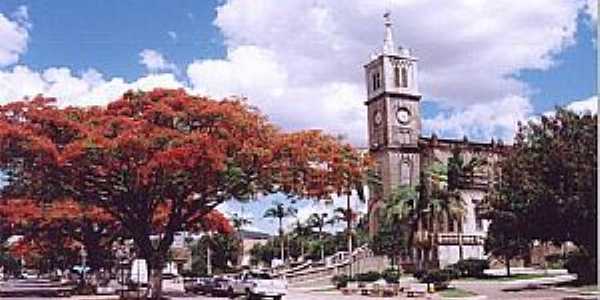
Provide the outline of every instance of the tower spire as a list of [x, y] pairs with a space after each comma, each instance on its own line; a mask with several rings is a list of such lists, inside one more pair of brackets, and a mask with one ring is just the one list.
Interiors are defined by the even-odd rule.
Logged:
[[383, 16], [384, 17], [385, 33], [384, 41], [383, 52], [384, 55], [389, 54], [395, 54], [396, 50], [394, 44], [392, 30], [392, 23], [390, 17], [391, 13], [388, 9]]

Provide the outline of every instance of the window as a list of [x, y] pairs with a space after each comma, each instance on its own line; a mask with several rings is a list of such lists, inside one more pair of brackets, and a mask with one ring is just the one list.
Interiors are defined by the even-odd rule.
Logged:
[[409, 185], [410, 183], [411, 176], [410, 175], [411, 169], [410, 162], [408, 161], [404, 161], [401, 163], [400, 170], [400, 185], [405, 186]]
[[376, 74], [373, 74], [372, 77], [372, 89], [373, 91], [377, 89], [376, 82]]
[[400, 87], [400, 70], [398, 66], [394, 67], [394, 81], [395, 87]]
[[380, 88], [381, 86], [381, 77], [379, 72], [372, 74], [372, 90], [374, 91]]
[[[483, 230], [483, 224], [481, 216], [481, 208], [478, 206], [476, 206], [475, 210], [475, 214], [476, 230], [481, 231]], [[481, 203], [481, 200], [477, 200], [473, 199], [473, 203], [477, 204]]]
[[402, 69], [402, 86], [403, 88], [407, 88], [408, 86], [408, 76], [407, 69], [408, 68], [404, 67]]

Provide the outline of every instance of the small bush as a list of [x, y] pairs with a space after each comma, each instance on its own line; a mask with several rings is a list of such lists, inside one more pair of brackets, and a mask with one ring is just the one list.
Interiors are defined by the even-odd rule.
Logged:
[[547, 267], [551, 269], [561, 269], [566, 268], [566, 262], [567, 260], [565, 256], [561, 254], [553, 254], [545, 256], [546, 266]]
[[416, 279], [421, 280], [427, 272], [427, 270], [421, 269], [420, 270], [416, 270], [413, 274], [413, 275]]
[[381, 273], [372, 271], [372, 272], [363, 273], [357, 274], [355, 275], [355, 279], [356, 281], [365, 282], [373, 282], [378, 280], [383, 277], [379, 274]]
[[449, 279], [456, 279], [461, 278], [462, 274], [462, 272], [454, 266], [452, 265], [451, 265], [441, 270], [443, 271], [448, 275]]
[[569, 253], [565, 266], [569, 273], [574, 273], [578, 276], [577, 280], [582, 283], [597, 283], [597, 261], [595, 257], [591, 257], [580, 252]]
[[451, 279], [449, 274], [446, 270], [432, 269], [434, 270], [429, 270], [424, 272], [419, 280], [420, 282], [424, 283], [433, 284], [435, 288], [437, 290], [446, 288], [449, 280]]
[[456, 270], [460, 273], [460, 277], [470, 277], [481, 278], [485, 277], [484, 270], [489, 268], [489, 262], [484, 259], [468, 259], [459, 261], [455, 264], [448, 266], [448, 269]]
[[401, 274], [400, 270], [392, 268], [390, 268], [385, 270], [381, 273], [381, 277], [388, 283], [398, 283]]
[[351, 279], [348, 275], [342, 274], [344, 275], [337, 275], [333, 276], [331, 280], [333, 285], [338, 289], [347, 287], [349, 281], [351, 281]]

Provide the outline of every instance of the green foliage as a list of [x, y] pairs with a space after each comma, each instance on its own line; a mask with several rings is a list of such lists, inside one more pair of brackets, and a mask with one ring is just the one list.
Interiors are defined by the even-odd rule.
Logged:
[[545, 256], [546, 266], [547, 268], [552, 269], [565, 269], [566, 267], [567, 257], [562, 254], [553, 254]]
[[356, 274], [354, 278], [356, 281], [363, 282], [373, 282], [378, 280], [382, 277], [380, 273], [375, 271], [373, 271], [369, 272]]
[[596, 224], [597, 208], [597, 115], [582, 115], [557, 107], [556, 116], [542, 117], [541, 122], [533, 122], [520, 126], [513, 149], [502, 165], [502, 179], [492, 203], [494, 209], [513, 213], [519, 220], [527, 220], [527, 227], [521, 228], [528, 238], [555, 242], [572, 241], [586, 253], [595, 255], [597, 247], [597, 228]]
[[1, 253], [0, 251], [0, 266], [4, 268], [4, 272], [9, 274], [13, 274], [14, 275], [18, 273], [21, 268], [21, 266], [20, 261], [16, 259], [7, 252], [2, 251]]
[[[494, 240], [494, 232], [500, 232], [492, 243], [496, 245], [507, 244], [512, 247], [504, 247], [511, 254], [513, 246], [520, 246], [522, 242], [508, 242], [512, 239], [559, 242], [572, 241], [590, 260], [588, 265], [595, 265], [597, 244], [597, 141], [597, 115], [581, 115], [558, 107], [555, 116], [543, 117], [538, 122], [530, 122], [526, 125], [520, 125], [513, 148], [502, 163], [502, 178], [489, 200], [492, 210], [509, 215], [518, 222], [513, 222], [513, 230], [495, 230], [500, 226], [496, 226], [502, 219], [492, 220], [492, 236]], [[491, 250], [498, 247], [487, 247]]]
[[442, 289], [447, 287], [448, 281], [452, 279], [452, 275], [450, 271], [446, 270], [432, 269], [430, 270], [422, 270], [417, 272], [416, 271], [414, 275], [420, 282], [425, 283], [433, 284], [436, 289]]
[[381, 277], [389, 283], [398, 283], [401, 275], [401, 271], [397, 268], [388, 268], [381, 273]]
[[210, 237], [206, 234], [192, 246], [192, 268], [191, 273], [198, 276], [205, 275], [207, 270], [207, 246], [210, 245], [211, 249], [211, 261], [213, 273], [217, 274], [227, 272], [232, 270], [231, 265], [236, 262], [242, 250], [241, 247], [240, 240], [234, 235], [217, 234]]
[[347, 287], [348, 282], [352, 280], [351, 279], [348, 275], [344, 274], [340, 274], [342, 275], [336, 275], [332, 277], [331, 281], [334, 286], [338, 289], [342, 288]]
[[577, 279], [579, 283], [595, 283], [597, 280], [597, 258], [581, 252], [570, 253], [567, 258], [565, 266], [569, 273], [574, 273], [578, 275]]
[[[448, 266], [446, 269], [452, 277], [456, 277], [457, 274], [460, 277], [468, 277], [483, 278], [485, 277], [484, 270], [489, 268], [489, 262], [484, 259], [466, 259], [460, 261], [455, 264]], [[452, 273], [458, 273], [454, 275]]]
[[256, 265], [261, 263], [270, 266], [271, 262], [275, 257], [275, 253], [279, 250], [275, 240], [269, 240], [265, 245], [260, 244], [256, 244], [250, 249], [251, 259], [251, 264]]
[[411, 237], [410, 234], [413, 230], [418, 215], [417, 211], [418, 195], [414, 187], [408, 187], [404, 186], [397, 189], [393, 192], [391, 197], [382, 211], [381, 210], [380, 222], [377, 233], [372, 238], [370, 245], [375, 254], [380, 255], [385, 255], [391, 258], [393, 263], [395, 263], [395, 258], [399, 256], [401, 252], [406, 250], [409, 246]]

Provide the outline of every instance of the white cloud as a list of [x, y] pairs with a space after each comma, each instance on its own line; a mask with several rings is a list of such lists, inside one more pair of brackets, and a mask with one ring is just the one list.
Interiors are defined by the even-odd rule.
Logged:
[[449, 113], [440, 113], [433, 118], [423, 120], [423, 125], [425, 130], [443, 137], [454, 138], [460, 138], [464, 136], [473, 137], [484, 137], [488, 138], [492, 136], [498, 137], [506, 141], [512, 141], [517, 126], [517, 122], [526, 120], [533, 111], [532, 105], [527, 98], [515, 95], [490, 103], [473, 104], [465, 109], [456, 109]]
[[27, 8], [24, 6], [20, 6], [12, 15], [13, 20], [8, 19], [4, 14], [0, 13], [0, 67], [10, 65], [16, 63], [21, 55], [27, 51], [27, 44], [29, 37], [28, 29], [32, 27], [28, 20]]
[[[390, 1], [386, 4], [368, 0], [304, 1], [287, 1], [283, 3], [259, 0], [250, 2], [231, 0], [218, 7], [215, 22], [225, 37], [227, 56], [222, 59], [200, 59], [187, 66], [186, 72], [190, 90], [216, 97], [242, 95], [268, 115], [273, 121], [287, 129], [320, 128], [328, 132], [346, 134], [355, 145], [366, 145], [366, 124], [365, 91], [362, 65], [368, 61], [369, 54], [381, 46], [383, 37], [382, 12], [389, 8], [392, 12], [397, 44], [413, 48], [420, 59], [420, 87], [426, 101], [437, 101], [448, 111], [423, 122], [426, 127], [445, 137], [459, 137], [466, 133], [472, 138], [487, 138], [491, 135], [510, 136], [517, 120], [525, 118], [532, 110], [528, 98], [529, 86], [513, 76], [526, 69], [546, 70], [555, 64], [554, 56], [573, 43], [578, 13], [584, 10], [589, 11], [593, 1], [553, 1], [537, 0], [516, 2], [512, 1]], [[41, 71], [33, 71], [23, 65], [0, 71], [0, 99], [6, 101], [40, 93], [58, 96], [64, 104], [104, 104], [131, 88], [145, 89], [156, 86], [175, 87], [187, 86], [173, 75], [177, 68], [156, 50], [146, 49], [140, 52], [140, 62], [152, 73], [132, 82], [119, 78], [107, 78], [93, 69], [76, 76], [67, 68], [52, 68]], [[28, 12], [24, 7], [13, 14], [14, 22], [0, 14], [0, 65], [13, 64], [26, 49]], [[6, 24], [11, 24], [23, 38], [21, 43], [4, 43]], [[171, 38], [177, 38], [176, 32], [167, 32]]]
[[574, 101], [565, 106], [567, 107], [566, 108], [574, 111], [580, 113], [586, 113], [588, 112], [593, 114], [597, 114], [598, 110], [598, 96], [596, 95], [583, 100]]
[[171, 73], [151, 74], [129, 83], [122, 78], [116, 77], [105, 80], [99, 72], [93, 69], [87, 70], [80, 76], [73, 75], [70, 69], [63, 67], [57, 67], [49, 68], [41, 72], [34, 71], [25, 66], [18, 65], [9, 70], [0, 70], [0, 104], [13, 101], [19, 100], [25, 97], [32, 97], [38, 94], [58, 98], [58, 104], [62, 106], [73, 105], [81, 106], [96, 105], [104, 105], [116, 99], [128, 90], [149, 90], [156, 87], [173, 88], [185, 87]]
[[149, 49], [144, 49], [139, 53], [140, 59], [140, 63], [146, 67], [149, 72], [168, 71], [178, 71], [175, 65], [167, 60], [162, 54], [155, 50]]
[[[218, 8], [215, 23], [223, 32], [228, 50], [227, 58], [217, 60], [198, 60], [188, 67], [187, 74], [195, 90], [217, 96], [237, 93], [248, 96], [249, 100], [286, 128], [315, 127], [348, 135], [355, 144], [364, 145], [366, 136], [365, 99], [362, 65], [367, 62], [369, 53], [381, 46], [383, 37], [382, 12], [389, 8], [392, 12], [397, 44], [413, 48], [420, 59], [420, 86], [425, 99], [438, 101], [457, 115], [461, 112], [472, 114], [487, 111], [496, 111], [491, 127], [477, 129], [468, 126], [480, 126], [477, 122], [458, 122], [466, 127], [442, 130], [456, 133], [497, 134], [515, 126], [505, 124], [532, 110], [527, 98], [531, 92], [527, 84], [513, 77], [522, 70], [531, 69], [546, 70], [556, 63], [554, 57], [574, 41], [578, 13], [586, 4], [582, 1], [445, 1], [391, 1], [387, 3], [361, 0], [343, 1], [287, 1], [283, 3], [257, 0], [253, 2], [230, 0]], [[500, 103], [514, 106], [497, 111], [494, 106]], [[443, 129], [439, 123], [436, 128]]]

